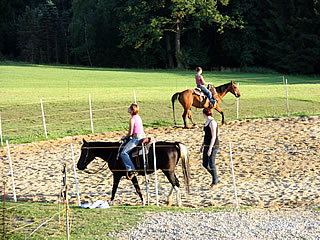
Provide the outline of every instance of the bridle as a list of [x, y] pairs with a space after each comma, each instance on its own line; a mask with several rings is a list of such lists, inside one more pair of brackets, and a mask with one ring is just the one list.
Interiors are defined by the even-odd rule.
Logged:
[[[85, 173], [92, 174], [96, 174], [102, 172], [102, 171], [107, 169], [108, 168], [104, 168], [107, 163], [108, 163], [110, 159], [112, 154], [111, 153], [109, 157], [106, 161], [105, 159], [105, 162], [101, 168], [94, 172], [90, 172], [89, 170], [84, 170]], [[81, 151], [84, 149], [87, 149], [87, 152], [85, 158], [85, 163], [86, 161], [89, 156], [89, 149], [92, 149], [89, 147], [83, 147], [82, 146]], [[90, 161], [92, 161], [96, 158], [94, 155], [94, 158]], [[87, 163], [86, 167], [88, 165]], [[91, 147], [94, 148], [96, 147]]]
[[233, 94], [237, 97], [239, 96], [236, 90], [238, 87], [233, 84], [232, 85]]

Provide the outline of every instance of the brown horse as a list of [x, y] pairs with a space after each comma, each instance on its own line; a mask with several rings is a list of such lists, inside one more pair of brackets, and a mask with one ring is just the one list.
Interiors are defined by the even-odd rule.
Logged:
[[[175, 93], [172, 97], [171, 102], [172, 100], [173, 114], [175, 125], [176, 123], [174, 109], [174, 103], [178, 98], [180, 103], [183, 107], [184, 108], [184, 112], [182, 116], [184, 121], [184, 128], [188, 128], [186, 121], [186, 117], [188, 116], [188, 118], [192, 121], [193, 125], [196, 125], [192, 118], [191, 111], [191, 107], [193, 106], [197, 108], [208, 108], [210, 105], [208, 98], [203, 98], [196, 94], [195, 93], [193, 89], [188, 89], [186, 90], [181, 92]], [[223, 111], [219, 108], [219, 106], [223, 97], [229, 92], [230, 92], [238, 98], [239, 96], [240, 98], [240, 92], [236, 84], [232, 81], [231, 82], [223, 85], [221, 85], [215, 88], [217, 93], [214, 97], [217, 102], [215, 108], [221, 115], [222, 117], [222, 124], [224, 124], [224, 115]], [[208, 86], [210, 91], [213, 93], [213, 88], [210, 86]]]

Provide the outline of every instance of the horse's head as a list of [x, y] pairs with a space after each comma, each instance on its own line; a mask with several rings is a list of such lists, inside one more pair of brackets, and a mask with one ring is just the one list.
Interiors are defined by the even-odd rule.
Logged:
[[240, 92], [238, 87], [232, 80], [231, 82], [230, 85], [231, 83], [231, 88], [230, 92], [236, 96], [237, 98], [240, 97]]
[[90, 150], [89, 145], [90, 144], [83, 139], [83, 144], [81, 148], [81, 155], [79, 160], [77, 164], [77, 168], [80, 170], [84, 170], [92, 160], [94, 160], [95, 157]]

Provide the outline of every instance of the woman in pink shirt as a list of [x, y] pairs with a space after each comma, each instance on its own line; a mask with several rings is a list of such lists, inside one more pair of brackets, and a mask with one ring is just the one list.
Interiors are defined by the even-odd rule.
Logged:
[[206, 83], [202, 75], [202, 69], [201, 67], [197, 67], [196, 69], [197, 73], [195, 76], [197, 87], [201, 89], [203, 92], [208, 98], [212, 105], [212, 107], [215, 107], [215, 101], [212, 94], [204, 85], [208, 85], [208, 84], [212, 85], [212, 83]]
[[121, 153], [121, 156], [124, 164], [127, 171], [127, 177], [130, 181], [137, 173], [135, 170], [135, 167], [130, 158], [129, 154], [139, 143], [144, 137], [145, 139], [145, 134], [143, 128], [143, 124], [141, 119], [139, 115], [138, 116], [139, 110], [139, 106], [136, 104], [131, 104], [129, 108], [128, 107], [128, 112], [131, 116], [131, 117], [129, 121], [129, 130], [127, 135], [121, 138], [124, 139], [128, 139], [131, 137], [133, 138], [126, 144]]

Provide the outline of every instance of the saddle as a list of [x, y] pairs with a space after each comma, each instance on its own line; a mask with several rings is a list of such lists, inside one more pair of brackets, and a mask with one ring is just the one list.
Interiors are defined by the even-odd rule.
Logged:
[[[193, 89], [193, 94], [198, 95], [200, 98], [200, 102], [206, 102], [207, 97], [200, 88], [196, 87], [197, 88]], [[217, 95], [213, 93], [213, 97], [217, 102], [218, 97]], [[214, 88], [213, 85], [212, 88]], [[215, 90], [214, 92], [216, 92]]]
[[206, 97], [206, 96], [202, 91], [200, 88], [196, 87], [197, 88], [193, 89], [193, 93], [201, 97]]
[[200, 102], [205, 102], [207, 97], [200, 88], [196, 87], [197, 88], [193, 89], [193, 94], [198, 95], [200, 98]]
[[137, 169], [142, 169], [144, 168], [143, 159], [143, 152], [142, 148], [144, 145], [145, 161], [146, 159], [147, 168], [148, 170], [148, 156], [149, 150], [151, 146], [151, 137], [147, 137], [147, 138], [142, 139], [138, 146], [131, 151], [130, 155], [133, 162], [136, 165]]

